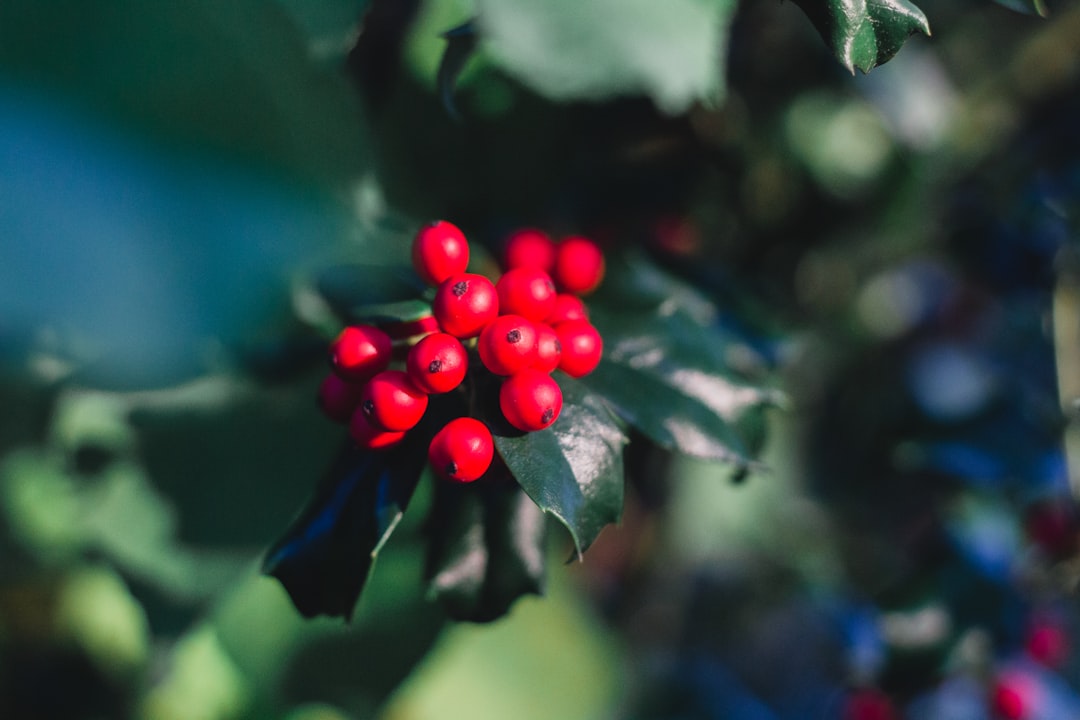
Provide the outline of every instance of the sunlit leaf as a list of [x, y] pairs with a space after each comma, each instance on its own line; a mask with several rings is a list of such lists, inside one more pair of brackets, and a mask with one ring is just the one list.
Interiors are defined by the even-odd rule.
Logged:
[[715, 101], [723, 94], [724, 59], [728, 25], [737, 4], [729, 0], [597, 0], [583, 3], [576, 0], [477, 0], [478, 22], [484, 48], [499, 66], [538, 92], [556, 100], [599, 99], [628, 94], [649, 95], [662, 110], [679, 113], [698, 100]]
[[911, 34], [919, 32], [929, 36], [930, 30], [926, 15], [915, 5], [905, 0], [794, 0], [808, 16], [840, 62], [853, 74], [856, 68], [865, 73], [892, 58]]
[[591, 318], [604, 339], [604, 354], [599, 367], [582, 381], [611, 404], [622, 418], [664, 447], [694, 456], [745, 464], [750, 458], [744, 443], [733, 424], [746, 409], [775, 401], [773, 391], [753, 386], [730, 370], [734, 355], [750, 350], [719, 326], [716, 308], [696, 291], [638, 257], [615, 260], [610, 283], [590, 306]]
[[599, 396], [589, 390], [580, 382], [559, 373], [558, 381], [563, 393], [563, 408], [557, 421], [546, 430], [521, 434], [502, 433], [494, 427], [496, 447], [520, 485], [540, 508], [558, 518], [569, 530], [579, 554], [589, 547], [604, 526], [619, 520], [622, 511], [624, 474], [622, 452], [627, 439], [619, 423]]

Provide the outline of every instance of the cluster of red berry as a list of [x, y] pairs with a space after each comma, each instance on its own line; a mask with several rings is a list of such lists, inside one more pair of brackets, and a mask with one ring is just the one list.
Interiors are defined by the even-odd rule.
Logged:
[[[570, 237], [557, 244], [546, 234], [536, 229], [519, 230], [507, 239], [504, 258], [505, 272], [494, 283], [485, 276], [466, 272], [470, 248], [462, 232], [451, 223], [438, 220], [419, 230], [412, 245], [412, 264], [421, 278], [435, 289], [430, 322], [413, 324], [403, 369], [390, 369], [395, 344], [387, 330], [371, 325], [348, 325], [330, 345], [331, 372], [320, 387], [319, 402], [327, 417], [349, 425], [352, 438], [363, 447], [377, 449], [395, 445], [421, 420], [428, 406], [428, 395], [452, 392], [464, 383], [473, 350], [486, 370], [501, 378], [498, 403], [507, 423], [524, 432], [542, 430], [556, 421], [562, 407], [562, 391], [550, 374], [556, 368], [576, 378], [593, 371], [600, 359], [603, 345], [598, 331], [590, 322], [580, 296], [594, 291], [604, 276], [604, 257], [596, 244], [584, 237]], [[442, 428], [429, 443], [429, 461], [439, 475], [460, 482], [473, 482], [485, 473], [493, 460], [494, 442], [488, 426], [474, 417], [457, 417]]]

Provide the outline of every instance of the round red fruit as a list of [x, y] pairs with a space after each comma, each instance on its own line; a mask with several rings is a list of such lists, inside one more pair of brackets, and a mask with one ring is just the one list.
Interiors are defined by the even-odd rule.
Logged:
[[317, 398], [319, 407], [327, 417], [337, 423], [346, 424], [350, 421], [354, 411], [359, 406], [362, 390], [362, 385], [348, 382], [333, 374], [328, 374], [320, 385]]
[[485, 424], [480, 421], [469, 417], [461, 417], [451, 421], [436, 434], [429, 445], [428, 459], [435, 472], [444, 478], [459, 482], [472, 482], [481, 477], [490, 467], [494, 453], [493, 437]]
[[560, 387], [550, 375], [534, 369], [525, 369], [505, 380], [500, 389], [500, 407], [507, 421], [517, 429], [528, 432], [541, 430], [551, 425], [557, 419], [562, 407], [562, 395]]
[[554, 329], [561, 344], [561, 355], [558, 368], [571, 376], [577, 378], [588, 374], [596, 368], [602, 356], [602, 340], [598, 330], [588, 320], [571, 320], [556, 325]]
[[558, 367], [562, 355], [561, 343], [555, 330], [550, 326], [544, 323], [535, 324], [537, 337], [536, 350], [536, 356], [532, 368], [549, 374]]
[[426, 336], [410, 349], [406, 361], [407, 372], [410, 378], [419, 389], [430, 394], [446, 393], [457, 387], [463, 380], [467, 370], [468, 362], [466, 350], [458, 339], [446, 333], [438, 332]]
[[554, 308], [556, 300], [555, 286], [550, 276], [543, 270], [533, 267], [520, 267], [509, 270], [500, 277], [496, 284], [500, 313], [505, 314], [516, 314], [536, 322], [544, 321]]
[[461, 230], [451, 223], [441, 220], [430, 223], [419, 230], [414, 239], [412, 247], [412, 260], [415, 270], [426, 283], [435, 286], [452, 275], [463, 273], [468, 265], [469, 257], [469, 249], [467, 241]]
[[588, 315], [586, 307], [583, 301], [575, 295], [567, 293], [559, 293], [556, 296], [552, 311], [549, 314], [545, 321], [552, 326], [569, 320], [588, 319]]
[[415, 426], [423, 416], [428, 404], [428, 397], [423, 391], [416, 387], [405, 372], [398, 370], [386, 370], [376, 375], [364, 386], [359, 410], [375, 428], [390, 431], [406, 431]]
[[514, 232], [507, 238], [504, 248], [504, 268], [509, 269], [524, 267], [531, 267], [538, 268], [549, 274], [555, 266], [556, 247], [550, 236], [540, 230], [533, 228], [523, 228]]
[[477, 347], [482, 362], [487, 369], [497, 375], [510, 375], [532, 365], [536, 359], [537, 341], [537, 334], [533, 323], [527, 319], [518, 315], [501, 315], [489, 323], [480, 334]]
[[405, 431], [386, 431], [372, 425], [365, 414], [359, 410], [354, 413], [350, 423], [350, 434], [356, 444], [363, 448], [376, 450], [393, 446], [402, 440], [405, 435]]
[[499, 310], [498, 299], [494, 284], [484, 276], [475, 274], [461, 273], [449, 277], [438, 286], [433, 303], [433, 312], [443, 331], [461, 339], [478, 336], [483, 328], [498, 315]]
[[388, 334], [376, 327], [367, 325], [346, 326], [329, 347], [330, 366], [338, 376], [347, 381], [362, 383], [387, 367], [392, 357], [392, 342]]
[[595, 290], [602, 280], [605, 272], [605, 261], [601, 250], [594, 242], [584, 237], [572, 236], [562, 241], [557, 247], [556, 262], [552, 274], [558, 286], [564, 291], [585, 296]]

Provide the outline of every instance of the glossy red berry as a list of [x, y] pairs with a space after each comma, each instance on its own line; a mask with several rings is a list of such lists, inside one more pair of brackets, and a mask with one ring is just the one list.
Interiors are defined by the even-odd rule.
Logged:
[[472, 482], [481, 477], [490, 467], [494, 453], [493, 437], [485, 424], [480, 421], [469, 417], [461, 417], [451, 421], [436, 434], [429, 445], [428, 459], [434, 471], [444, 478], [459, 482]]
[[556, 254], [556, 247], [550, 236], [540, 230], [533, 228], [523, 228], [514, 232], [507, 238], [504, 248], [504, 268], [509, 269], [524, 267], [534, 267], [549, 273], [554, 269]]
[[558, 293], [552, 310], [544, 321], [553, 326], [569, 320], [588, 319], [588, 315], [586, 307], [583, 301], [575, 295], [567, 293]]
[[430, 223], [419, 230], [414, 239], [412, 247], [412, 260], [414, 268], [423, 280], [433, 286], [437, 285], [448, 277], [465, 272], [469, 259], [469, 249], [467, 241], [461, 230], [451, 223], [441, 220]]
[[558, 417], [562, 407], [562, 396], [561, 389], [552, 377], [546, 373], [533, 369], [525, 369], [506, 379], [500, 389], [500, 407], [507, 421], [517, 429], [528, 432], [541, 430], [551, 425]]
[[558, 367], [561, 357], [561, 343], [555, 330], [545, 323], [536, 323], [535, 327], [537, 335], [536, 354], [532, 368], [549, 374]]
[[499, 311], [498, 299], [494, 284], [485, 277], [477, 274], [461, 273], [452, 276], [443, 281], [437, 289], [433, 302], [433, 312], [443, 331], [461, 339], [470, 338], [479, 335], [484, 326], [496, 317]]
[[516, 314], [536, 322], [544, 321], [554, 308], [556, 300], [555, 286], [550, 276], [543, 270], [533, 267], [519, 267], [508, 271], [501, 276], [496, 284], [500, 314]]
[[562, 241], [557, 247], [556, 262], [552, 274], [558, 286], [564, 291], [581, 295], [585, 295], [595, 290], [602, 280], [605, 272], [605, 261], [601, 250], [594, 242], [584, 237], [572, 236]]
[[386, 370], [376, 375], [365, 384], [359, 410], [375, 428], [390, 431], [405, 431], [415, 426], [423, 416], [428, 404], [428, 397], [423, 391], [416, 387], [405, 372], [398, 370]]
[[446, 333], [438, 332], [426, 336], [410, 349], [406, 361], [406, 366], [409, 377], [420, 390], [430, 394], [446, 393], [460, 385], [466, 374], [468, 363], [466, 350], [458, 339]]
[[560, 341], [562, 353], [559, 363], [559, 369], [571, 376], [577, 378], [588, 374], [596, 368], [602, 356], [602, 340], [598, 330], [588, 320], [571, 320], [556, 325], [554, 329]]
[[350, 434], [356, 444], [364, 448], [376, 450], [393, 446], [402, 440], [405, 435], [405, 431], [386, 431], [372, 425], [367, 416], [361, 411], [357, 410], [352, 417], [350, 423]]
[[332, 373], [326, 376], [320, 386], [317, 397], [319, 407], [328, 418], [338, 423], [348, 424], [361, 399], [363, 385], [349, 382]]
[[532, 322], [518, 315], [502, 315], [491, 321], [480, 334], [477, 347], [482, 362], [487, 369], [497, 375], [511, 375], [520, 370], [531, 366], [536, 358], [537, 334]]
[[338, 376], [347, 381], [362, 383], [387, 367], [392, 357], [392, 342], [388, 334], [376, 327], [367, 325], [346, 326], [329, 347], [330, 366]]

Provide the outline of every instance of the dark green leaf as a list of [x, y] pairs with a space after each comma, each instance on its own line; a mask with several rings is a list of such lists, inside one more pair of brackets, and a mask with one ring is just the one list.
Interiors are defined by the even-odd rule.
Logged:
[[429, 542], [426, 575], [429, 582], [429, 593], [436, 598], [453, 619], [478, 622], [491, 621], [505, 614], [517, 598], [525, 594], [541, 594], [543, 590], [545, 525], [543, 513], [512, 479], [504, 468], [500, 467], [472, 485], [437, 484], [428, 527]]
[[627, 439], [617, 420], [600, 397], [590, 391], [580, 382], [560, 374], [557, 378], [563, 393], [563, 408], [557, 421], [546, 430], [516, 435], [501, 434], [497, 426], [493, 430], [497, 449], [519, 484], [540, 508], [558, 518], [569, 529], [579, 555], [593, 542], [604, 526], [619, 520], [622, 510], [624, 477], [622, 451]]
[[1015, 11], [1030, 14], [1036, 14], [1042, 17], [1046, 17], [1050, 14], [1048, 8], [1043, 0], [994, 0], [999, 4]]
[[473, 56], [477, 43], [477, 36], [472, 20], [462, 25], [452, 29], [444, 34], [447, 44], [446, 48], [440, 62], [437, 74], [437, 84], [443, 104], [449, 114], [456, 119], [461, 119], [454, 101], [454, 93], [456, 82], [468, 60]]
[[794, 0], [808, 16], [840, 62], [853, 74], [857, 67], [865, 73], [892, 58], [911, 34], [919, 32], [929, 36], [930, 30], [926, 16], [918, 7], [906, 0]]
[[420, 297], [426, 288], [414, 272], [403, 267], [372, 265], [350, 264], [335, 266], [322, 270], [315, 279], [316, 290], [343, 323], [400, 321], [413, 320], [421, 316], [430, 314], [431, 305]]
[[728, 25], [737, 4], [732, 0], [597, 0], [583, 3], [578, 0], [477, 0], [478, 22], [485, 50], [499, 66], [541, 94], [557, 100], [599, 99], [628, 94], [649, 95], [665, 112], [680, 113], [698, 100], [714, 101], [723, 94], [724, 62]]
[[719, 326], [717, 309], [699, 293], [640, 258], [612, 259], [611, 282], [590, 306], [591, 318], [604, 339], [604, 356], [598, 368], [583, 381], [610, 403], [625, 420], [664, 447], [694, 456], [743, 463], [748, 462], [748, 452], [732, 424], [746, 409], [775, 400], [773, 392], [744, 383], [729, 370], [734, 357], [752, 352]]
[[414, 432], [400, 445], [389, 450], [376, 452], [359, 449], [349, 443], [342, 451], [306, 508], [279, 541], [268, 551], [263, 568], [264, 572], [277, 578], [284, 586], [299, 611], [308, 618], [319, 615], [350, 617], [379, 549], [398, 523], [415, 489], [426, 459], [425, 441], [430, 435]]

